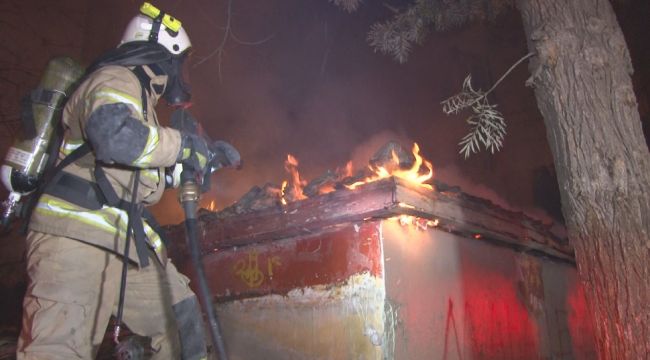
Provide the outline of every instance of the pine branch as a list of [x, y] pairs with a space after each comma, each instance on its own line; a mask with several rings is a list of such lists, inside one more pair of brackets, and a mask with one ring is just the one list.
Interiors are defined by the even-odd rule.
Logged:
[[[375, 51], [391, 56], [400, 63], [406, 62], [413, 44], [422, 43], [429, 28], [439, 31], [445, 31], [460, 27], [470, 22], [486, 20], [493, 21], [500, 14], [514, 6], [514, 0], [415, 0], [411, 5], [402, 10], [399, 10], [389, 7], [394, 14], [391, 19], [372, 25], [368, 35], [368, 41]], [[329, 0], [333, 2], [353, 2], [356, 0]]]
[[329, 0], [331, 3], [349, 13], [351, 13], [357, 10], [363, 1], [364, 0]]
[[500, 150], [503, 145], [503, 140], [506, 134], [506, 125], [503, 115], [496, 109], [497, 105], [491, 105], [486, 97], [521, 63], [535, 54], [533, 53], [528, 53], [517, 61], [494, 83], [488, 91], [476, 90], [472, 87], [471, 80], [471, 74], [466, 77], [463, 83], [461, 92], [441, 102], [444, 113], [448, 115], [453, 114], [457, 114], [466, 109], [471, 108], [473, 114], [468, 117], [466, 121], [470, 126], [470, 131], [467, 135], [463, 137], [459, 143], [460, 149], [459, 153], [463, 155], [467, 159], [471, 154], [480, 151], [481, 145], [492, 153]]
[[424, 34], [425, 22], [419, 15], [416, 7], [412, 7], [407, 10], [398, 14], [391, 20], [381, 23], [372, 24], [367, 39], [373, 49], [383, 54], [392, 55], [394, 59], [400, 63], [405, 63], [412, 48], [412, 43], [420, 43]]

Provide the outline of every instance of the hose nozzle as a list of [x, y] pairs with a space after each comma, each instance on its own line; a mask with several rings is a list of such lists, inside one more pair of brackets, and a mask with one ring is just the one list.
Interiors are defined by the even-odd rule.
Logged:
[[197, 182], [193, 180], [189, 180], [182, 183], [179, 189], [179, 200], [181, 203], [192, 202], [198, 202], [200, 195], [200, 188]]

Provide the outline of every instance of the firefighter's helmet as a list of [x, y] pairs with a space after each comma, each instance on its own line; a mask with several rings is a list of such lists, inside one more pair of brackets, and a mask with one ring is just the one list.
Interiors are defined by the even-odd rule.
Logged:
[[140, 9], [140, 13], [131, 20], [126, 29], [121, 40], [120, 45], [133, 42], [154, 42], [160, 44], [173, 55], [179, 55], [185, 53], [191, 46], [190, 40], [180, 21], [158, 9], [149, 3], [145, 2]]

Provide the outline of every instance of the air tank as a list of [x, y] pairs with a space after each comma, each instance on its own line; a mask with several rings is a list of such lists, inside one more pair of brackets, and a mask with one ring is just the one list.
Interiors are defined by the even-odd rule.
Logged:
[[3, 184], [10, 192], [9, 198], [3, 203], [2, 224], [7, 225], [21, 196], [28, 194], [36, 189], [48, 162], [48, 153], [50, 143], [61, 118], [63, 107], [68, 96], [70, 96], [78, 80], [82, 77], [85, 69], [70, 57], [56, 57], [49, 61], [44, 72], [38, 87], [29, 94], [23, 113], [23, 136], [19, 137], [8, 151], [0, 171], [0, 178]]

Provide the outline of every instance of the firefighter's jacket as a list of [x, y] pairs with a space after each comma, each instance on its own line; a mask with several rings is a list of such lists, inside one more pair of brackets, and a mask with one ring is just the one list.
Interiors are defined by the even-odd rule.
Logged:
[[[64, 138], [59, 153], [59, 161], [85, 142], [85, 125], [91, 114], [101, 105], [119, 103], [128, 104], [132, 117], [143, 121], [149, 128], [149, 137], [142, 153], [132, 164], [120, 164], [104, 166], [105, 173], [117, 195], [123, 200], [131, 200], [132, 181], [135, 173], [134, 168], [141, 169], [137, 200], [146, 206], [158, 203], [165, 188], [164, 167], [172, 166], [176, 161], [181, 145], [180, 133], [175, 129], [159, 126], [154, 109], [159, 97], [152, 88], [166, 85], [166, 75], [155, 75], [147, 66], [143, 67], [151, 78], [150, 89], [146, 93], [147, 118], [143, 120], [142, 84], [129, 68], [111, 65], [101, 68], [88, 76], [80, 85], [70, 98], [63, 111]], [[105, 205], [99, 210], [89, 210], [46, 193], [40, 198], [34, 210], [30, 224], [31, 230], [63, 236], [79, 240], [123, 255], [128, 217], [126, 211]], [[92, 152], [61, 170], [87, 180], [94, 181], [95, 158]], [[144, 225], [148, 245], [155, 251], [161, 261], [165, 250], [159, 235], [147, 224]], [[137, 263], [138, 259], [134, 241], [130, 243], [129, 258]]]

